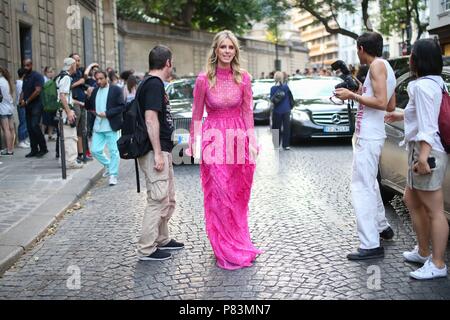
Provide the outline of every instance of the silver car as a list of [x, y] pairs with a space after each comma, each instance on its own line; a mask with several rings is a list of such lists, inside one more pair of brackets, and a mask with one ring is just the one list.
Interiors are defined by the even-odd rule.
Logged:
[[[404, 124], [401, 120], [400, 122], [388, 123], [385, 124], [387, 139], [381, 155], [379, 170], [379, 182], [383, 197], [386, 200], [390, 199], [393, 194], [393, 192], [403, 194], [405, 189], [408, 169], [408, 165], [407, 152], [405, 148], [398, 145], [405, 139], [404, 130]], [[407, 91], [407, 87], [410, 82], [415, 79], [409, 73], [406, 73], [398, 78], [396, 90], [397, 100], [396, 111], [401, 111], [407, 106], [409, 99]], [[447, 217], [450, 221], [450, 165], [448, 166], [446, 178], [444, 182], [444, 206]], [[450, 89], [450, 67], [444, 67], [442, 76], [448, 88]]]

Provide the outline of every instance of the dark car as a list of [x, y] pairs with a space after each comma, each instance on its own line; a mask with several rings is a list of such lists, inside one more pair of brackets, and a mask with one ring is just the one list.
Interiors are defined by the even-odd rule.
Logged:
[[[192, 119], [193, 92], [196, 78], [188, 78], [175, 81], [167, 85], [166, 89], [169, 99], [171, 107], [171, 113], [173, 118], [174, 130], [172, 139], [174, 143], [174, 150], [173, 154], [179, 154], [179, 158], [174, 157], [174, 164], [188, 163], [192, 163], [193, 159], [189, 157], [185, 156], [185, 151], [188, 146], [190, 135], [189, 133]], [[204, 118], [207, 117], [205, 113]]]
[[[349, 120], [349, 111], [346, 103], [339, 104], [335, 104], [329, 99], [333, 94], [336, 85], [342, 82], [341, 78], [333, 77], [306, 77], [289, 81], [288, 85], [296, 102], [291, 114], [291, 128], [293, 140], [309, 138], [353, 137], [354, 127]], [[353, 106], [350, 117], [354, 119], [356, 106]]]
[[[408, 168], [408, 157], [405, 147], [400, 147], [400, 143], [404, 140], [404, 121], [389, 123], [385, 124], [387, 139], [381, 155], [379, 170], [379, 179], [380, 187], [384, 200], [388, 200], [396, 193], [403, 194], [406, 184]], [[396, 94], [397, 96], [397, 111], [404, 110], [409, 101], [407, 90], [408, 85], [413, 79], [408, 72], [397, 80]], [[444, 193], [444, 206], [448, 219], [450, 219], [450, 165], [447, 170], [447, 175], [443, 185]], [[450, 67], [445, 67], [442, 76], [448, 88], [450, 89]]]
[[[395, 74], [396, 78], [398, 78], [406, 73], [409, 73], [410, 69], [409, 64], [410, 56], [404, 56], [396, 58], [390, 59], [388, 61], [393, 69]], [[450, 66], [450, 57], [444, 55], [443, 59], [444, 63], [444, 66]]]
[[272, 79], [261, 79], [252, 81], [253, 99], [254, 106], [253, 107], [253, 111], [255, 123], [268, 123], [270, 118], [271, 111], [270, 92], [271, 88], [275, 85], [275, 81]]

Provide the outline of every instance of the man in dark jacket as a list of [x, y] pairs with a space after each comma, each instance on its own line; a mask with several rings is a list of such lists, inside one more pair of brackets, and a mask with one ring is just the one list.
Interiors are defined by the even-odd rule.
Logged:
[[[120, 157], [117, 146], [117, 141], [119, 137], [118, 131], [121, 130], [122, 122], [122, 113], [124, 109], [124, 100], [122, 91], [118, 86], [108, 84], [108, 78], [106, 72], [102, 71], [96, 71], [95, 76], [98, 86], [92, 93], [87, 102], [86, 106], [89, 111], [95, 114], [96, 117], [93, 132], [92, 145], [91, 150], [93, 155], [105, 168], [104, 177], [109, 176], [109, 183], [111, 187], [117, 185], [117, 180], [119, 172]], [[104, 150], [105, 146], [109, 148], [110, 159], [105, 155]]]

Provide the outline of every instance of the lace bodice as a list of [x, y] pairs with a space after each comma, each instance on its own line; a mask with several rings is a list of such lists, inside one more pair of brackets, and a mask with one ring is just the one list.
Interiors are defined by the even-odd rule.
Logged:
[[238, 84], [234, 81], [233, 74], [231, 69], [224, 69], [218, 68], [217, 71], [216, 85], [212, 88], [209, 87], [208, 79], [206, 73], [201, 73], [197, 78], [194, 90], [194, 98], [191, 131], [191, 141], [194, 141], [194, 127], [202, 121], [205, 107], [208, 115], [221, 114], [232, 114], [239, 113], [245, 124], [245, 128], [249, 134], [250, 142], [253, 146], [257, 147], [254, 132], [253, 105], [253, 98], [251, 80], [251, 76], [246, 72], [243, 73], [242, 83]]

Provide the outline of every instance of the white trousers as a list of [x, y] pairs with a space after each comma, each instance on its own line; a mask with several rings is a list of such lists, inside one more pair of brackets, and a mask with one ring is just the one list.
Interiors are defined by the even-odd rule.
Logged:
[[378, 140], [366, 140], [355, 137], [354, 142], [353, 171], [351, 188], [353, 205], [357, 220], [357, 228], [360, 241], [360, 249], [372, 249], [380, 247], [380, 233], [389, 227], [388, 222], [385, 216], [385, 208], [381, 196], [377, 178], [380, 157], [382, 149], [384, 145], [384, 139]]

